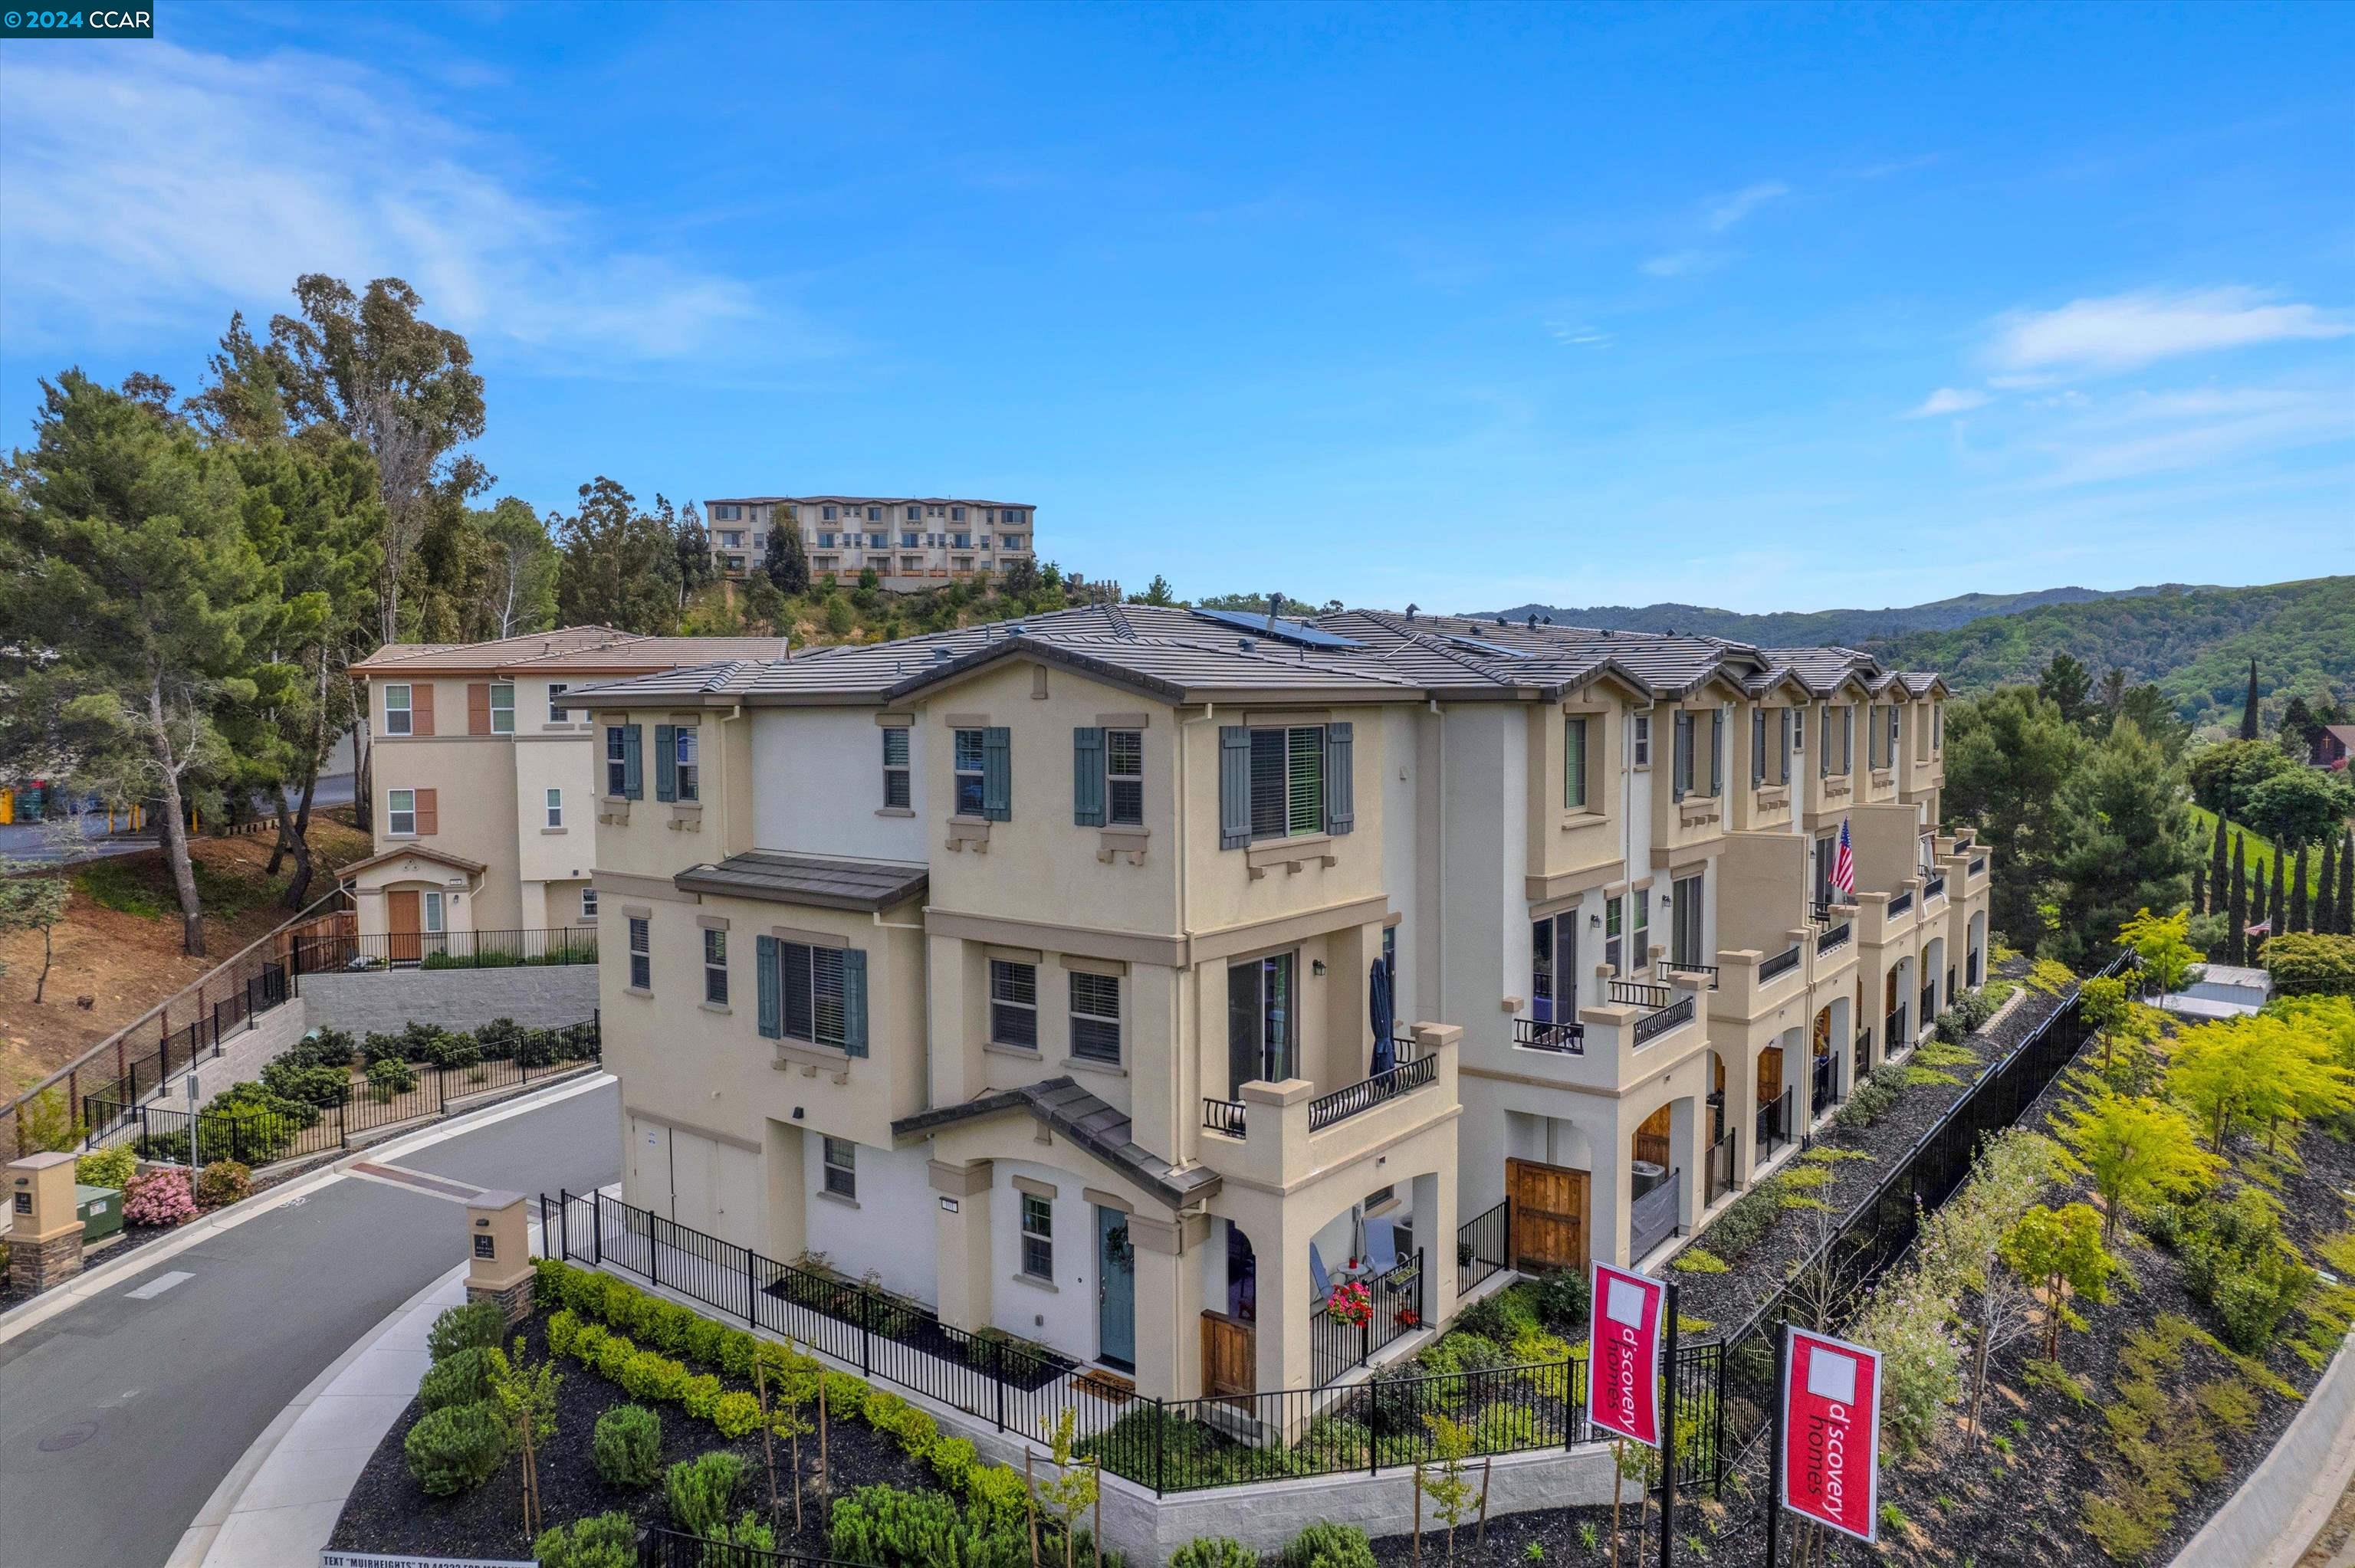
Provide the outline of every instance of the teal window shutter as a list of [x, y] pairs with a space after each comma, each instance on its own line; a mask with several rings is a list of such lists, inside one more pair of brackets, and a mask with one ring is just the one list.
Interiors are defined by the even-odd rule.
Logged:
[[1250, 730], [1245, 726], [1237, 726], [1220, 728], [1219, 780], [1220, 848], [1248, 847], [1252, 837], [1251, 796], [1251, 751]]
[[634, 724], [623, 727], [624, 774], [623, 797], [630, 800], [643, 799], [642, 743], [643, 726]]
[[677, 752], [675, 726], [663, 725], [655, 726], [656, 772], [656, 800], [663, 801], [674, 801], [677, 795]]
[[782, 1037], [782, 978], [778, 939], [771, 936], [762, 935], [756, 938], [756, 972], [758, 1008], [758, 1029], [761, 1036], [773, 1039]]
[[993, 726], [984, 729], [983, 806], [985, 818], [991, 821], [1010, 820], [1010, 730], [1005, 726]]
[[1352, 832], [1354, 825], [1353, 751], [1353, 724], [1340, 721], [1326, 726], [1326, 753], [1324, 775], [1326, 796], [1326, 831], [1335, 835]]
[[847, 1055], [863, 1057], [868, 1055], [868, 991], [867, 953], [862, 949], [850, 948], [844, 951], [842, 958], [842, 996], [844, 1024], [844, 1047]]
[[1082, 826], [1103, 826], [1106, 821], [1106, 766], [1105, 730], [1102, 727], [1074, 727], [1073, 779], [1074, 823]]

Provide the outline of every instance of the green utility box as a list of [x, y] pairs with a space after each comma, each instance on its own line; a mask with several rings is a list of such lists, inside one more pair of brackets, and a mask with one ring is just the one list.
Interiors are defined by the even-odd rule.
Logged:
[[76, 1183], [77, 1218], [83, 1223], [83, 1241], [87, 1245], [121, 1234], [124, 1226], [123, 1193], [118, 1189]]

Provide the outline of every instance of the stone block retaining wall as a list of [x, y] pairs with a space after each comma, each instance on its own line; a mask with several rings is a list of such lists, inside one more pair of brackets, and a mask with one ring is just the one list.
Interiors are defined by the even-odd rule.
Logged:
[[357, 1033], [397, 1032], [411, 1022], [432, 1022], [453, 1029], [474, 1029], [504, 1016], [526, 1026], [549, 1027], [588, 1021], [599, 1005], [598, 968], [595, 964], [521, 966], [503, 969], [410, 969], [355, 973], [312, 973], [301, 978], [300, 988], [312, 1026], [332, 1026]]

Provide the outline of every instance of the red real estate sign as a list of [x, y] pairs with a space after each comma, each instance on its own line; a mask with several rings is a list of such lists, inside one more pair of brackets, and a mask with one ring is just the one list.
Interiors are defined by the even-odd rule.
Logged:
[[1658, 1399], [1665, 1287], [1657, 1281], [1598, 1262], [1593, 1265], [1592, 1319], [1593, 1328], [1589, 1372], [1588, 1414], [1592, 1425], [1657, 1447], [1660, 1442]]
[[1875, 1539], [1880, 1353], [1875, 1351], [1794, 1327], [1788, 1329], [1783, 1401], [1783, 1507], [1870, 1542]]

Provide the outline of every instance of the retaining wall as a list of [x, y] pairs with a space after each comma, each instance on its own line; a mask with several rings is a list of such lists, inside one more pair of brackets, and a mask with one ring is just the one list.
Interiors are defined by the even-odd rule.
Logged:
[[301, 977], [300, 989], [312, 1027], [336, 1027], [357, 1034], [397, 1032], [411, 1022], [430, 1022], [454, 1029], [474, 1029], [503, 1017], [527, 1026], [546, 1027], [585, 1022], [599, 1007], [598, 968], [595, 964], [521, 966], [503, 969], [410, 969], [353, 973], [312, 973]]

